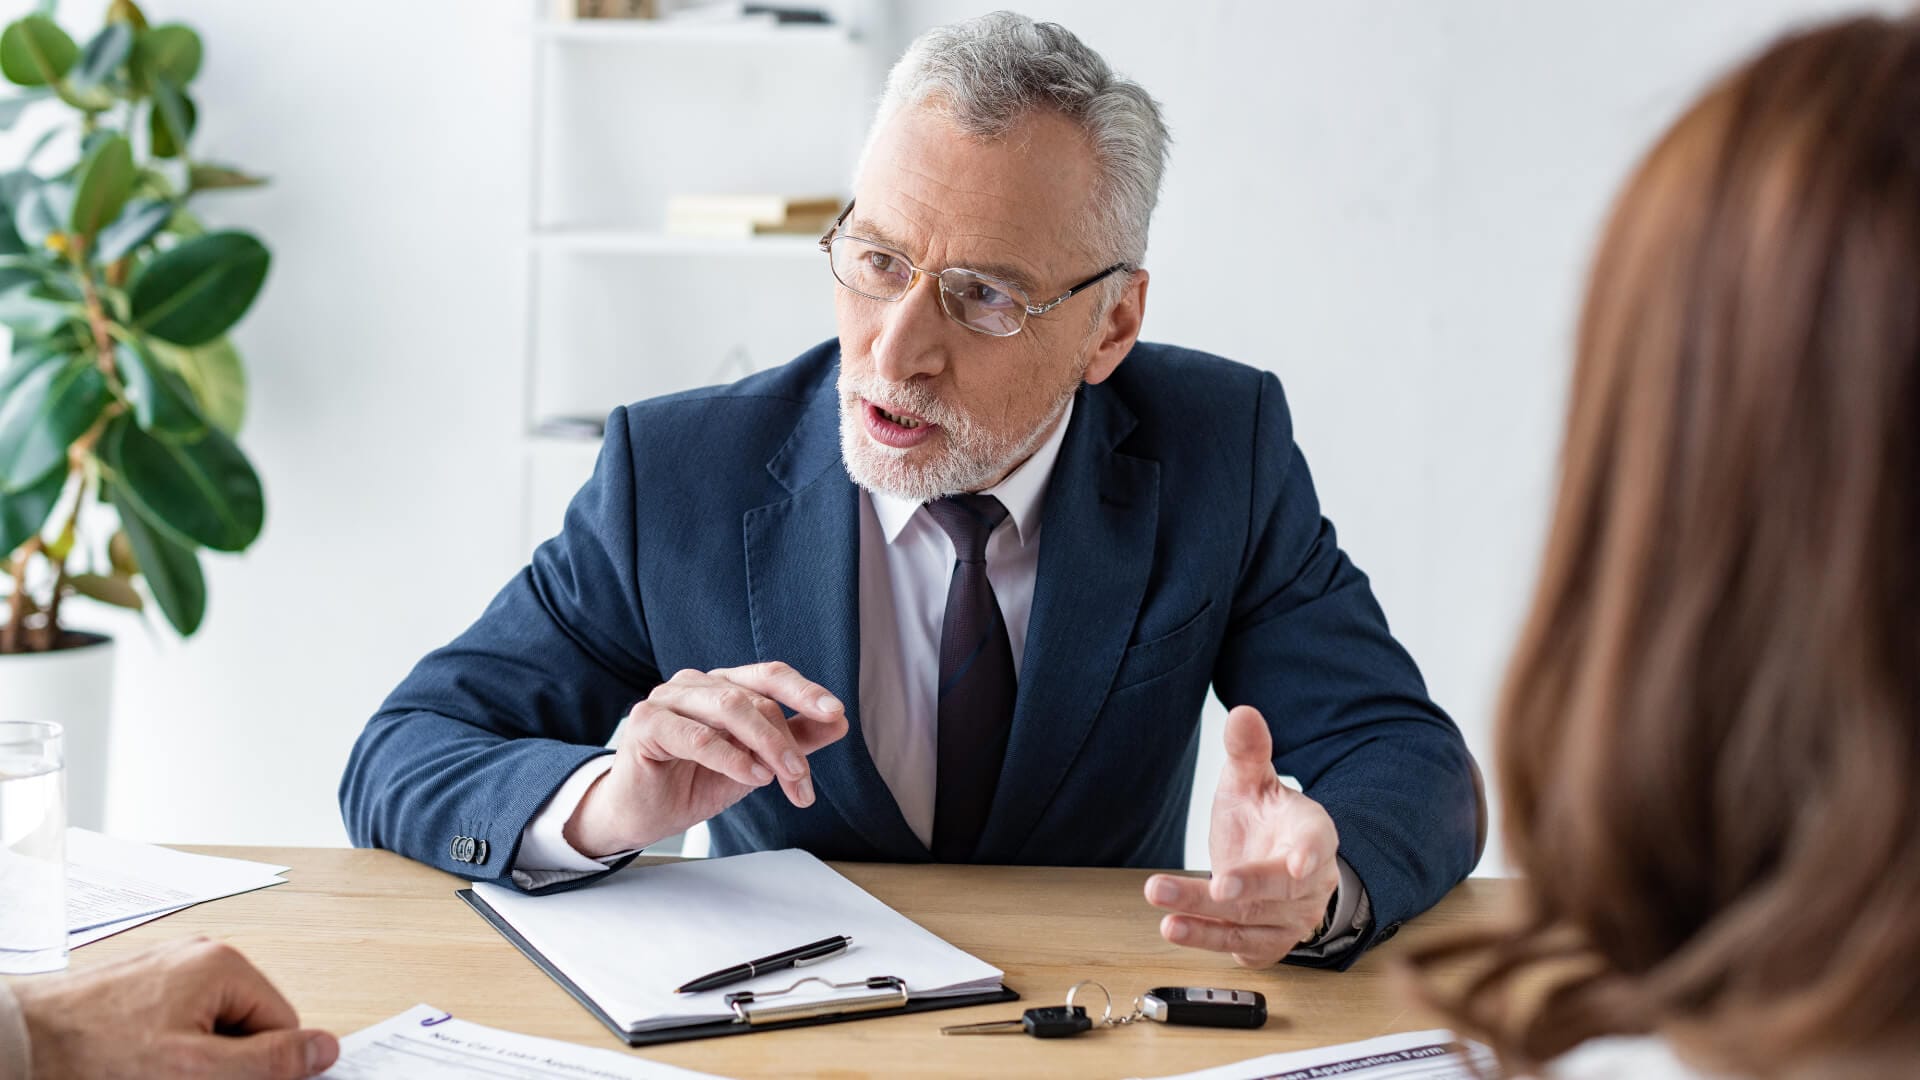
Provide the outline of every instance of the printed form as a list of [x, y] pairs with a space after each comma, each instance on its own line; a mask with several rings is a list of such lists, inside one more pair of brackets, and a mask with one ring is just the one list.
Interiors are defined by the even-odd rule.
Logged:
[[1373, 1080], [1476, 1080], [1483, 1075], [1494, 1075], [1492, 1053], [1476, 1045], [1471, 1046], [1474, 1059], [1487, 1073], [1478, 1072], [1460, 1052], [1453, 1034], [1443, 1029], [1393, 1035], [1311, 1050], [1282, 1053], [1160, 1079], [1164, 1080]]
[[460, 1020], [427, 1005], [422, 1005], [342, 1039], [340, 1059], [319, 1080], [465, 1080], [474, 1076], [508, 1080], [719, 1080], [711, 1075], [678, 1068], [629, 1054], [510, 1032]]

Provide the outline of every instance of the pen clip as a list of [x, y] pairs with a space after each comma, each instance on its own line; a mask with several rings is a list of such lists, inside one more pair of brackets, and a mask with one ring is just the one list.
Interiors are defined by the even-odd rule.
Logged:
[[[735, 1014], [737, 1022], [755, 1025], [848, 1013], [900, 1008], [908, 1005], [909, 997], [905, 981], [895, 976], [876, 976], [858, 982], [836, 983], [809, 975], [780, 990], [741, 992], [727, 995], [725, 1001]], [[816, 983], [830, 990], [867, 990], [873, 992], [786, 1004], [763, 1004], [762, 1000], [792, 993], [808, 983]]]
[[803, 959], [796, 959], [793, 963], [794, 967], [805, 966], [822, 962], [846, 954], [852, 942], [852, 938], [845, 938], [837, 947], [821, 954]]

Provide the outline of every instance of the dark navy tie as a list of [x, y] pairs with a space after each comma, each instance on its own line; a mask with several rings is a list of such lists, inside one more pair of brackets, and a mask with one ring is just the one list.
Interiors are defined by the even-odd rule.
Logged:
[[1008, 631], [986, 572], [985, 551], [989, 535], [1009, 512], [992, 495], [962, 494], [929, 502], [926, 508], [953, 541], [957, 559], [950, 584], [941, 636], [937, 707], [938, 749], [932, 853], [942, 862], [966, 862], [972, 857], [991, 806], [1006, 749], [1013, 714], [1017, 684]]

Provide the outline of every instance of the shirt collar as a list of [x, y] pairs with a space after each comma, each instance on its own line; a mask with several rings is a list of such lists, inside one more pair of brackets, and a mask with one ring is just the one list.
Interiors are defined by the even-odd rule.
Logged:
[[[1031, 543], [1039, 526], [1041, 509], [1051, 472], [1060, 450], [1073, 412], [1075, 401], [1071, 396], [1051, 434], [1026, 460], [998, 484], [981, 493], [996, 497], [1006, 508], [1023, 545]], [[921, 502], [879, 492], [868, 492], [888, 545], [894, 543], [913, 516], [925, 505]]]

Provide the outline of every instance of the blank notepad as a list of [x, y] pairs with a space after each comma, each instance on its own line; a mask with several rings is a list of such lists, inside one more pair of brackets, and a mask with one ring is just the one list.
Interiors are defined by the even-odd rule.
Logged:
[[[914, 999], [949, 997], [998, 990], [1003, 972], [940, 939], [870, 895], [807, 852], [791, 849], [720, 858], [629, 868], [584, 888], [536, 897], [488, 883], [474, 883], [472, 890], [616, 1023], [635, 1033], [734, 1018], [723, 999], [732, 992], [780, 990], [809, 975], [842, 984], [879, 976], [898, 976]], [[673, 988], [712, 971], [840, 933], [853, 938], [848, 952], [821, 962], [774, 972], [710, 991], [678, 996]], [[833, 995], [812, 985], [782, 1001]]]

